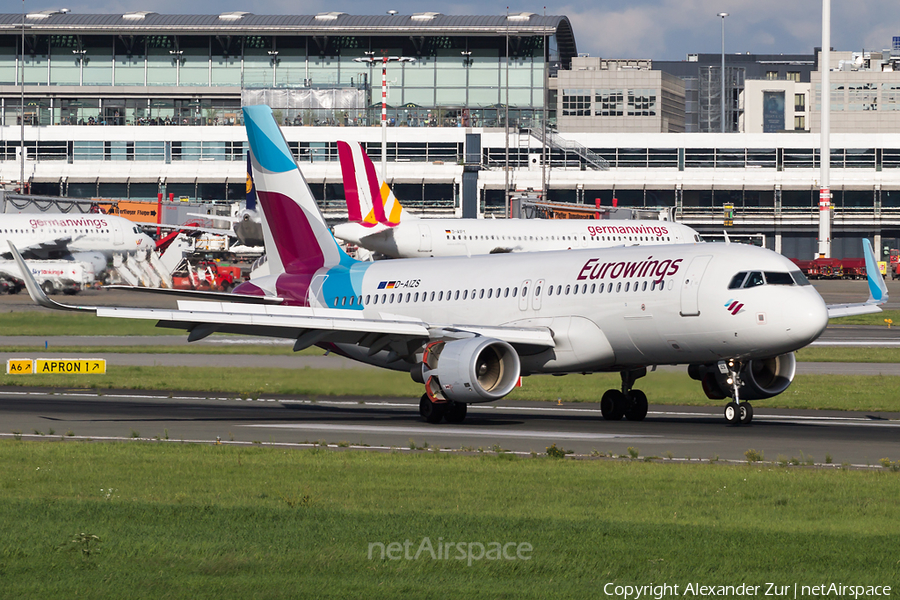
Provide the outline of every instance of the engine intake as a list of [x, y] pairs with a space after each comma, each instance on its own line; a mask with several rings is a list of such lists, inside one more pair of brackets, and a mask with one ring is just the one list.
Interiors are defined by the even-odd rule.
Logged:
[[[787, 353], [773, 358], [747, 361], [739, 372], [743, 385], [740, 389], [740, 400], [756, 400], [769, 398], [784, 392], [790, 385], [796, 373], [796, 361], [794, 353]], [[720, 372], [716, 365], [689, 365], [688, 372], [693, 379], [701, 381], [704, 392], [711, 399], [723, 399], [730, 396], [730, 387], [726, 381], [727, 375]]]
[[[473, 337], [468, 339], [431, 343], [426, 350], [421, 369], [421, 380], [426, 386], [426, 392], [434, 402], [448, 400], [467, 403], [485, 402], [499, 399], [510, 393], [515, 386], [520, 374], [520, 363], [518, 355], [511, 345], [501, 340], [482, 337]], [[413, 378], [417, 380], [419, 373], [414, 373]]]

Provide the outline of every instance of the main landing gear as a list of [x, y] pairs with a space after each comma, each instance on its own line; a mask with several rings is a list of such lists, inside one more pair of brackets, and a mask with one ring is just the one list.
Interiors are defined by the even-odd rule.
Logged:
[[435, 402], [431, 400], [427, 394], [423, 394], [419, 403], [419, 409], [420, 415], [429, 423], [436, 424], [444, 420], [452, 424], [462, 423], [466, 417], [467, 411], [467, 404], [465, 403], [446, 400], [442, 402]]
[[644, 368], [620, 372], [622, 383], [621, 391], [614, 389], [607, 390], [603, 395], [600, 403], [601, 413], [604, 419], [616, 421], [624, 417], [631, 421], [640, 421], [644, 419], [648, 411], [648, 401], [646, 395], [640, 390], [632, 389], [634, 384], [637, 379], [646, 375], [647, 371], [645, 367]]
[[735, 425], [748, 424], [752, 421], [753, 415], [753, 410], [749, 402], [740, 400], [739, 388], [743, 385], [740, 378], [741, 364], [734, 361], [728, 361], [719, 363], [719, 368], [721, 372], [727, 376], [725, 382], [730, 388], [730, 394], [733, 400], [726, 405], [724, 411], [725, 418], [729, 425]]

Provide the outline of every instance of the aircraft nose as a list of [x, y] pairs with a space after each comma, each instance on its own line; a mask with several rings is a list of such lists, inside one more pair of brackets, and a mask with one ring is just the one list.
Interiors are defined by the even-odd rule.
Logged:
[[795, 303], [790, 319], [787, 321], [789, 328], [787, 332], [792, 339], [804, 345], [811, 343], [823, 333], [828, 323], [828, 312], [825, 304], [818, 292], [811, 290], [812, 293], [806, 294]]

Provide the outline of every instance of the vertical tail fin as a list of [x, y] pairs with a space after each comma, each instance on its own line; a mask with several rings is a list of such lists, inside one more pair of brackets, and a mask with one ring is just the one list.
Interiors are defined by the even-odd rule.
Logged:
[[360, 223], [365, 226], [371, 227], [378, 223], [391, 227], [398, 225], [402, 218], [409, 218], [387, 184], [378, 177], [372, 162], [359, 143], [350, 143], [339, 141], [338, 147], [350, 221]]
[[271, 108], [264, 105], [243, 107], [245, 125], [250, 146], [252, 178], [255, 185], [271, 275], [285, 272], [310, 274], [321, 268], [353, 262], [338, 246], [325, 223], [307, 183], [295, 162], [287, 143], [274, 119]]

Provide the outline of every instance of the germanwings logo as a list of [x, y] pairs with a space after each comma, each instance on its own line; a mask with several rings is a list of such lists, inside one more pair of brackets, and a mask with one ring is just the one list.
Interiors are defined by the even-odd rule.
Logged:
[[744, 304], [736, 300], [730, 299], [724, 305], [727, 310], [733, 314], [731, 315], [736, 315], [744, 311], [743, 310]]

